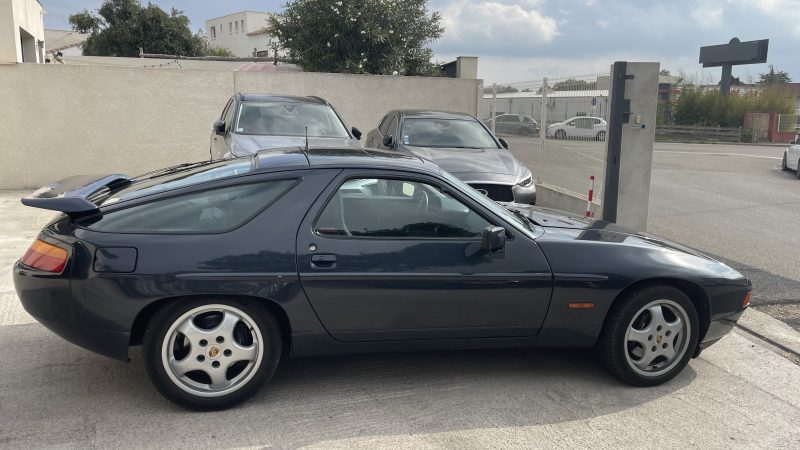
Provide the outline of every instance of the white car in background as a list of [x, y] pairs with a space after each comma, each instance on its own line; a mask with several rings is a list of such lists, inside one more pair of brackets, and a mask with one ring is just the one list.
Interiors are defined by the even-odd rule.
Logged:
[[583, 116], [581, 117], [574, 117], [564, 121], [547, 126], [546, 133], [547, 138], [564, 139], [589, 140], [605, 140], [607, 132], [607, 123], [603, 118]]
[[782, 165], [782, 170], [787, 171], [792, 170], [796, 171], [798, 179], [800, 176], [800, 145], [797, 141], [793, 140], [789, 142], [791, 144], [785, 151], [783, 156]]

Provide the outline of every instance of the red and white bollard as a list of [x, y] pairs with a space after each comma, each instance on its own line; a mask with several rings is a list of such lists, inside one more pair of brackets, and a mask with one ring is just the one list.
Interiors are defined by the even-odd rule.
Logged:
[[588, 218], [593, 217], [592, 206], [593, 194], [594, 188], [595, 178], [592, 174], [590, 177], [588, 194], [587, 199], [587, 205], [585, 215]]

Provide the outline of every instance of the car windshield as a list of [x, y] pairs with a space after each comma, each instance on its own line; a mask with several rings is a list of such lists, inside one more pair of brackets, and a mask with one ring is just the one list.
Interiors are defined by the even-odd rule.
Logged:
[[477, 120], [416, 118], [406, 118], [403, 123], [400, 142], [404, 145], [420, 147], [472, 148], [499, 148], [487, 130]]
[[239, 134], [289, 136], [305, 136], [307, 131], [309, 137], [325, 137], [348, 138], [349, 135], [345, 126], [330, 106], [321, 104], [289, 102], [245, 102], [240, 105], [237, 117], [235, 132]]
[[519, 229], [523, 231], [530, 237], [535, 238], [536, 234], [533, 229], [531, 222], [519, 215], [515, 214], [496, 202], [483, 195], [470, 186], [446, 171], [442, 170], [441, 173], [443, 177], [451, 183], [459, 187], [473, 199], [481, 204], [496, 214], [502, 217], [509, 222], [517, 225]]

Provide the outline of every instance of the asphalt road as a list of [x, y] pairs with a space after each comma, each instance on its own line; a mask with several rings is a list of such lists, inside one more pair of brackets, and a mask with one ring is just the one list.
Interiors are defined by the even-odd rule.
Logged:
[[[800, 182], [793, 172], [782, 172], [780, 168], [784, 147], [725, 144], [677, 144], [656, 142], [654, 148], [648, 227], [649, 232], [695, 248], [723, 260], [739, 270], [754, 281], [754, 305], [800, 330], [800, 209]], [[513, 153], [547, 183], [582, 193], [587, 191], [589, 175], [597, 175], [596, 191], [601, 199], [604, 150], [604, 142], [559, 141], [546, 140], [544, 172], [541, 169], [541, 148], [538, 138], [506, 137]]]

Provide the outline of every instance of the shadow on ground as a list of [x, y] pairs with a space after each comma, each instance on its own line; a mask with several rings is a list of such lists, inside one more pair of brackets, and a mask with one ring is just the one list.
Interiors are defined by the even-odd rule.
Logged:
[[4, 425], [0, 433], [0, 445], [20, 446], [32, 439], [40, 445], [63, 445], [67, 443], [97, 446], [126, 445], [171, 447], [272, 445], [282, 447], [312, 444], [327, 440], [362, 436], [394, 435], [560, 423], [610, 414], [646, 403], [685, 387], [697, 376], [690, 366], [669, 384], [651, 389], [634, 388], [621, 384], [598, 366], [590, 350], [528, 350], [472, 351], [367, 355], [285, 360], [273, 380], [254, 399], [232, 410], [213, 413], [193, 413], [180, 409], [160, 397], [146, 379], [139, 349], [132, 349], [130, 363], [117, 362], [77, 348], [38, 325], [0, 327], [0, 420]]

